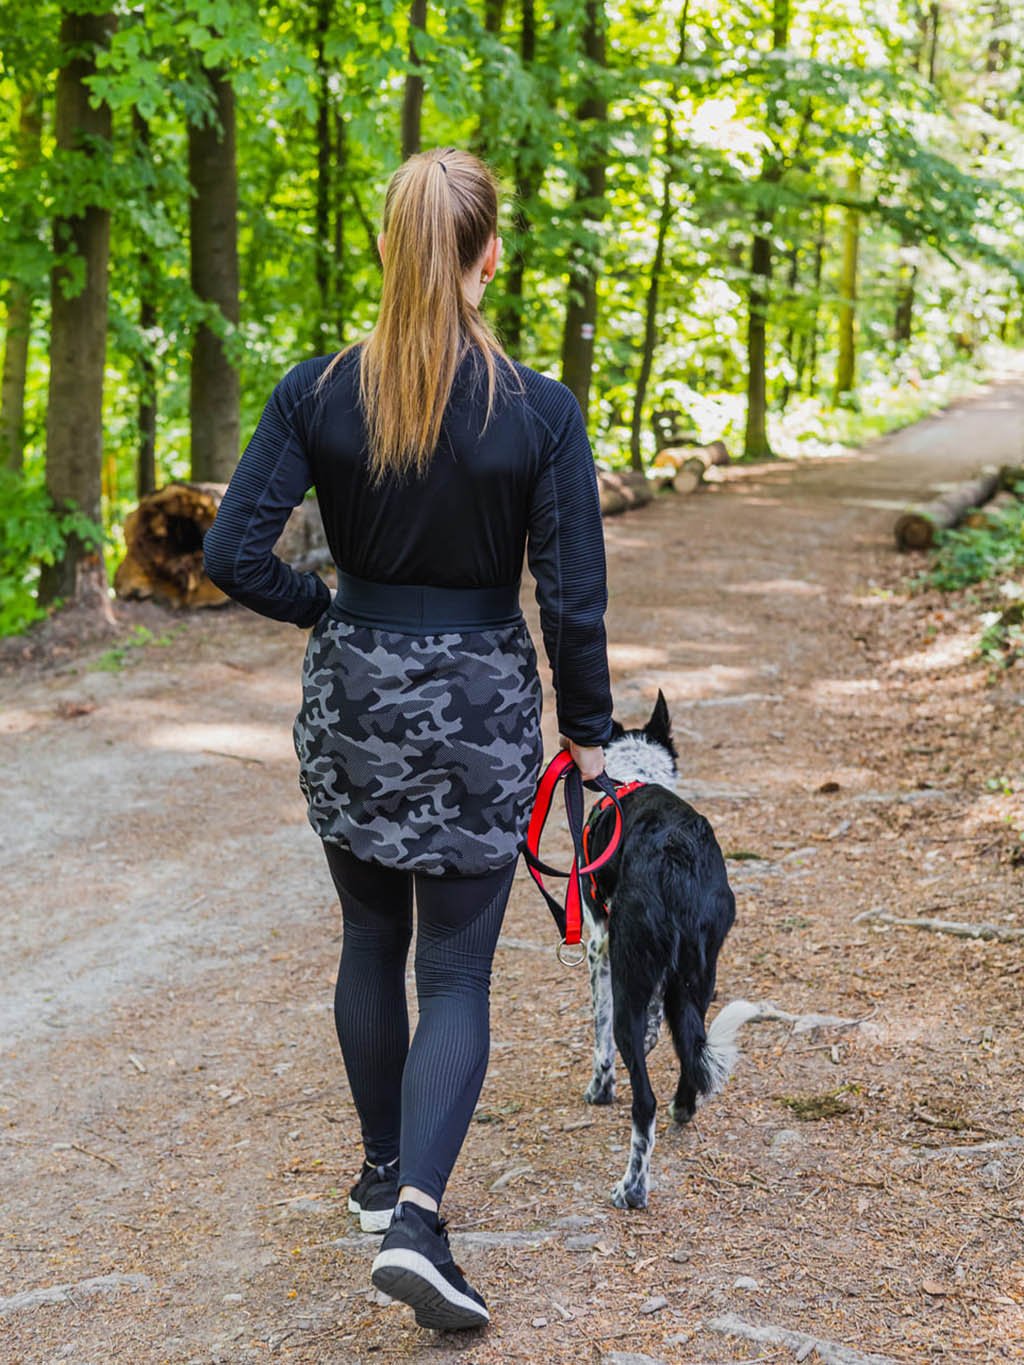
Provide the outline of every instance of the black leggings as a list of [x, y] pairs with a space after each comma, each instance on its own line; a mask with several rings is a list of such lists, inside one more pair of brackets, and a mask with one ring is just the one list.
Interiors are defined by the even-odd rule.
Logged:
[[[412, 1185], [440, 1201], [465, 1136], [484, 1079], [489, 1055], [489, 991], [492, 960], [518, 860], [481, 876], [418, 874], [360, 860], [339, 845], [323, 843], [343, 912], [344, 936], [335, 996], [335, 1021], [345, 1067], [360, 1123], [367, 1161], [380, 1165], [399, 1158], [399, 1185]], [[414, 884], [417, 909], [415, 975], [420, 1018], [410, 1045], [404, 969], [411, 937]]]

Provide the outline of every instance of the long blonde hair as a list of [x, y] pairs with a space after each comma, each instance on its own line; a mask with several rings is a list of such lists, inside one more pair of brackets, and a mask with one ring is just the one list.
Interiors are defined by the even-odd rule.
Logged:
[[498, 183], [491, 169], [471, 153], [451, 147], [412, 154], [393, 174], [386, 188], [382, 228], [386, 241], [378, 319], [370, 334], [342, 349], [322, 372], [316, 387], [318, 392], [345, 354], [361, 344], [359, 392], [367, 434], [371, 480], [377, 483], [386, 473], [425, 472], [440, 438], [441, 424], [457, 368], [469, 349], [478, 349], [488, 370], [487, 406], [483, 430], [490, 419], [496, 394], [506, 378], [514, 379], [522, 392], [522, 381], [490, 326], [464, 294], [463, 276], [478, 261], [498, 223]]

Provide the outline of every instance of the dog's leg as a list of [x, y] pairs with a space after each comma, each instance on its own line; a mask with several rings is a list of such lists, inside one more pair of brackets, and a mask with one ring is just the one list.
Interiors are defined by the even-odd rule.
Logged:
[[657, 1043], [664, 1016], [664, 986], [660, 985], [648, 1006], [645, 1042], [644, 1049], [645, 1055], [649, 1055]]
[[669, 1113], [677, 1124], [685, 1124], [692, 1119], [696, 1110], [702, 1077], [701, 1061], [705, 1043], [705, 1033], [702, 1013], [692, 998], [681, 975], [676, 975], [668, 983], [665, 998], [666, 1017], [680, 1064], [680, 1075], [675, 1095], [669, 1106]]
[[590, 921], [590, 933], [588, 941], [588, 957], [592, 998], [594, 1030], [593, 1076], [584, 1096], [586, 1103], [598, 1105], [611, 1104], [615, 1094], [612, 989], [608, 945], [607, 919]]
[[630, 1076], [632, 1091], [632, 1132], [630, 1152], [625, 1172], [612, 1191], [612, 1201], [619, 1208], [645, 1208], [648, 1200], [650, 1157], [654, 1146], [656, 1102], [647, 1071], [645, 1050], [647, 1008], [645, 1003], [638, 1009], [625, 1003], [616, 1002], [614, 1012], [614, 1038]]

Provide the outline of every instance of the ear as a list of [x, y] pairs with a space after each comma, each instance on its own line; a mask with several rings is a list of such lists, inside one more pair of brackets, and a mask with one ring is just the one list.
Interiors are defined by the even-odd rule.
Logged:
[[650, 718], [644, 728], [644, 732], [652, 739], [662, 743], [667, 747], [671, 747], [671, 720], [663, 691], [659, 689], [656, 702]]
[[611, 743], [625, 734], [625, 729], [620, 723], [613, 718], [612, 725], [611, 736], [607, 743]]

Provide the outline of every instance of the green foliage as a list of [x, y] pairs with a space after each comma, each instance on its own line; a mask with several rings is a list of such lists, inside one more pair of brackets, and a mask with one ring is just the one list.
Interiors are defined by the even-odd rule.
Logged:
[[995, 669], [1010, 667], [1024, 659], [1024, 587], [1019, 582], [1024, 566], [1024, 484], [1014, 488], [1019, 501], [990, 515], [988, 526], [947, 531], [940, 534], [930, 569], [913, 582], [915, 587], [932, 587], [944, 592], [952, 592], [983, 584], [1000, 605], [983, 613], [981, 619], [983, 628], [977, 646], [979, 655]]
[[128, 637], [119, 644], [108, 649], [98, 656], [89, 666], [90, 671], [120, 673], [133, 652], [137, 652], [148, 646], [164, 647], [170, 644], [175, 635], [179, 633], [182, 627], [177, 627], [158, 636], [145, 626], [136, 625]]
[[[1006, 576], [1024, 567], [1024, 500], [991, 515], [991, 525], [982, 528], [941, 531], [931, 567], [919, 582], [946, 592], [955, 591], [971, 585]], [[1019, 491], [1024, 494], [1024, 485]]]
[[35, 592], [40, 566], [54, 564], [61, 555], [69, 537], [74, 536], [91, 549], [103, 542], [103, 529], [74, 508], [58, 513], [45, 489], [39, 484], [9, 471], [0, 470], [0, 636], [21, 634], [32, 623], [47, 614], [36, 602]]

